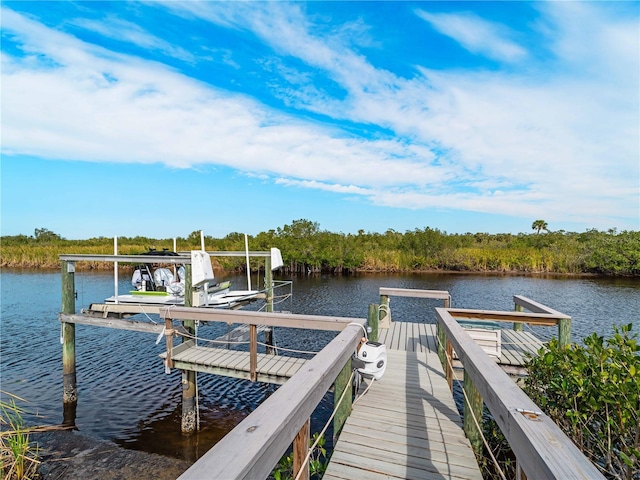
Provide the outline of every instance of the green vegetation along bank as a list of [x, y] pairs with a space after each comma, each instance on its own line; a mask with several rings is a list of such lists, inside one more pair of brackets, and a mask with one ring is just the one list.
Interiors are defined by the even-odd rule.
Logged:
[[[250, 250], [267, 250], [271, 247], [280, 247], [287, 272], [414, 272], [437, 271], [584, 274], [640, 276], [640, 231], [600, 231], [593, 229], [581, 233], [546, 230], [546, 222], [536, 220], [532, 226], [533, 233], [507, 234], [470, 233], [452, 234], [427, 227], [402, 233], [390, 229], [383, 233], [359, 232], [355, 234], [334, 233], [321, 229], [318, 223], [302, 219], [285, 226], [249, 237]], [[31, 236], [21, 235], [0, 237], [0, 267], [45, 268], [59, 268], [59, 254], [113, 254], [113, 238], [102, 237], [80, 240], [67, 240], [55, 233], [41, 227]], [[152, 247], [158, 249], [173, 249], [173, 239], [156, 239], [139, 237], [118, 237], [119, 254], [140, 254]], [[208, 251], [244, 250], [244, 234], [233, 232], [222, 238], [205, 237], [205, 246]], [[200, 248], [200, 231], [195, 231], [185, 238], [176, 238], [177, 250], [184, 251]], [[221, 269], [244, 269], [244, 258], [215, 258]], [[112, 264], [82, 262], [77, 269], [112, 269]], [[264, 266], [257, 258], [250, 268], [255, 269]]]

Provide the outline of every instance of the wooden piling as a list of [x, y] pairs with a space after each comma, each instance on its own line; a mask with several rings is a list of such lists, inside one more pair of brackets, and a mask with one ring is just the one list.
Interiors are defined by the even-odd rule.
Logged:
[[371, 332], [368, 333], [368, 339], [374, 342], [377, 342], [379, 337], [378, 332], [378, 323], [379, 317], [381, 310], [379, 309], [377, 304], [370, 304], [368, 312], [368, 325], [371, 329]]
[[[63, 380], [63, 404], [73, 404], [77, 403], [78, 395], [77, 389], [76, 374], [75, 336], [75, 324], [63, 322], [61, 326], [62, 344]], [[62, 261], [62, 313], [69, 314], [75, 314], [75, 262], [66, 261]]]
[[[463, 415], [463, 425], [465, 433], [470, 442], [473, 449], [476, 454], [480, 454], [482, 450], [482, 440], [483, 410], [483, 399], [473, 383], [471, 377], [465, 369], [464, 376], [464, 389], [468, 402], [465, 400]], [[480, 428], [473, 419], [474, 415], [478, 422]]]
[[[308, 480], [310, 476], [309, 462], [305, 462], [309, 447], [310, 441], [310, 418], [304, 424], [296, 436], [293, 443], [293, 477], [301, 479]], [[298, 474], [302, 470], [299, 476]]]
[[345, 423], [351, 412], [353, 399], [351, 389], [352, 387], [350, 381], [352, 369], [352, 364], [350, 357], [336, 378], [334, 385], [334, 410], [346, 388], [350, 390], [345, 395], [345, 397], [337, 408], [334, 418], [334, 435], [333, 433], [334, 445]]
[[[196, 396], [197, 392], [196, 377], [196, 372], [189, 370], [182, 370], [182, 407], [181, 430], [183, 434], [190, 434], [196, 431], [197, 427]], [[193, 289], [190, 280], [192, 277], [192, 268], [191, 264], [185, 264], [185, 276], [187, 280], [185, 283], [185, 306], [189, 307], [192, 306]], [[195, 335], [195, 320], [183, 320], [183, 326], [189, 334]], [[183, 343], [189, 342], [195, 345], [197, 341], [190, 339], [183, 339]]]
[[[523, 331], [523, 323], [521, 322], [514, 322], [513, 325], [513, 330], [516, 331]], [[524, 307], [520, 305], [516, 304], [515, 307], [515, 311], [522, 312], [524, 312]]]
[[560, 347], [564, 347], [568, 346], [571, 342], [571, 318], [563, 318], [558, 320], [558, 341]]

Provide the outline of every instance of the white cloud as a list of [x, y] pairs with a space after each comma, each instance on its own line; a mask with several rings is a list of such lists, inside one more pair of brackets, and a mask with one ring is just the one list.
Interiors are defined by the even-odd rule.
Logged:
[[70, 19], [68, 23], [104, 36], [108, 38], [124, 42], [128, 42], [145, 49], [158, 51], [168, 56], [176, 58], [189, 63], [195, 63], [195, 56], [188, 51], [180, 47], [177, 47], [158, 37], [150, 34], [134, 23], [113, 17], [107, 17], [99, 20], [92, 20], [80, 18]]
[[368, 185], [385, 185], [389, 183], [427, 183], [441, 181], [442, 169], [422, 162], [425, 152], [397, 141], [374, 141], [355, 139], [282, 115], [242, 95], [231, 95], [185, 77], [157, 63], [101, 51], [63, 34], [50, 31], [41, 25], [7, 11], [4, 18], [6, 28], [15, 30], [24, 38], [26, 50], [48, 58], [56, 65], [34, 68], [31, 58], [19, 59], [4, 55], [3, 60], [3, 88], [13, 93], [3, 102], [3, 151], [51, 158], [96, 161], [160, 163], [184, 168], [203, 163], [221, 164], [242, 170], [263, 172], [303, 179], [312, 178], [322, 181], [359, 182]]
[[507, 38], [510, 32], [505, 26], [489, 22], [470, 13], [455, 14], [445, 13], [435, 14], [419, 9], [415, 13], [430, 24], [434, 29], [458, 42], [465, 49], [475, 54], [481, 54], [498, 61], [511, 62], [520, 61], [527, 58], [527, 53], [525, 49]]
[[372, 189], [368, 189], [352, 185], [329, 184], [312, 180], [303, 180], [305, 181], [294, 180], [287, 178], [279, 178], [274, 181], [278, 184], [294, 187], [308, 188], [346, 194], [352, 194], [366, 196], [372, 196], [374, 192]]

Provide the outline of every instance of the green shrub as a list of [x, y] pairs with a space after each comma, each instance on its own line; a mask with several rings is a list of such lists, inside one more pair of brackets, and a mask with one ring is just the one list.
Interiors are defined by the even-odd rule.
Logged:
[[[317, 441], [319, 441], [311, 453], [309, 461], [309, 473], [311, 479], [321, 479], [328, 466], [327, 452], [324, 447], [325, 443], [325, 438], [316, 432], [310, 440], [310, 448]], [[289, 480], [294, 479], [293, 464], [293, 453], [282, 457], [278, 464], [275, 468], [272, 473], [274, 480]]]
[[538, 357], [530, 359], [527, 364], [529, 375], [525, 380], [523, 388], [527, 395], [549, 415], [595, 465], [609, 478], [640, 479], [640, 346], [636, 334], [631, 333], [632, 324], [614, 328], [613, 337], [606, 339], [593, 333], [584, 340], [584, 346], [574, 344], [561, 348], [555, 338], [538, 352]]

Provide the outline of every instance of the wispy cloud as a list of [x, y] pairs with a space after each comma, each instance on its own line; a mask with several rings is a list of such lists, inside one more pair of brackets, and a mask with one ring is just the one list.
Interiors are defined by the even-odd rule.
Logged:
[[427, 22], [437, 31], [451, 38], [471, 53], [484, 55], [492, 59], [505, 62], [521, 61], [527, 57], [527, 51], [515, 42], [509, 38], [511, 32], [508, 28], [502, 25], [487, 21], [471, 13], [445, 13], [433, 14], [419, 8], [415, 13]]
[[156, 51], [165, 55], [176, 58], [189, 63], [195, 62], [195, 56], [190, 52], [180, 47], [175, 46], [164, 40], [144, 30], [137, 24], [111, 16], [107, 16], [98, 20], [79, 18], [69, 20], [68, 23], [89, 31], [96, 33], [108, 38], [122, 42], [126, 42], [151, 51]]

